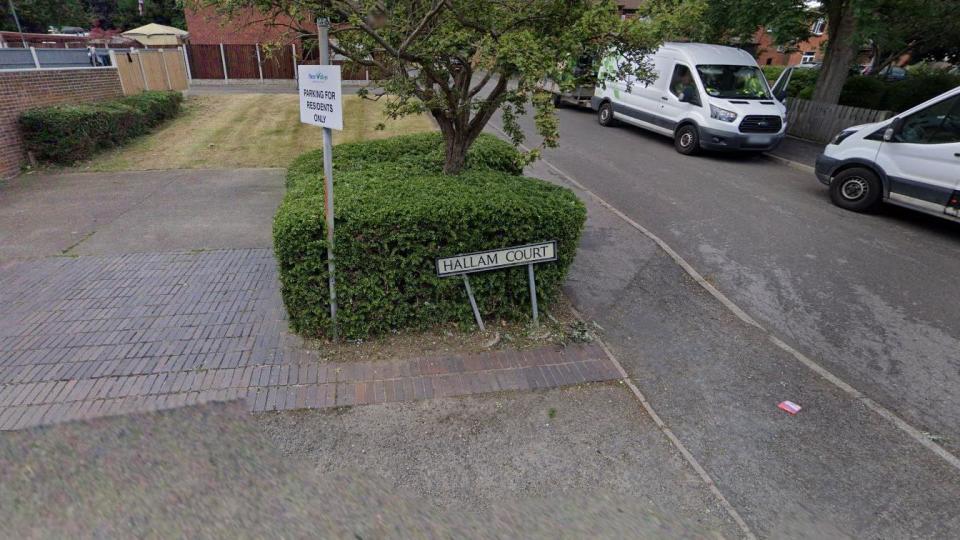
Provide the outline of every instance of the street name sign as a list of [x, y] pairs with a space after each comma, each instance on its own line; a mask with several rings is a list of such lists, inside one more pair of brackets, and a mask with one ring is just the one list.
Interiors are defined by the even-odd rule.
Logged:
[[548, 262], [557, 260], [556, 240], [540, 243], [467, 254], [457, 255], [453, 257], [436, 259], [438, 277], [445, 277], [504, 268], [508, 267]]
[[527, 266], [533, 321], [534, 325], [538, 325], [538, 310], [534, 269], [534, 264], [558, 260], [556, 240], [544, 242], [453, 256], [436, 260], [437, 273], [439, 277], [462, 276], [470, 304], [480, 331], [486, 330], [468, 278], [467, 274], [523, 265]]
[[301, 122], [327, 128], [339, 130], [343, 130], [343, 117], [341, 83], [341, 67], [336, 65], [298, 65], [298, 72], [300, 103], [300, 116]]

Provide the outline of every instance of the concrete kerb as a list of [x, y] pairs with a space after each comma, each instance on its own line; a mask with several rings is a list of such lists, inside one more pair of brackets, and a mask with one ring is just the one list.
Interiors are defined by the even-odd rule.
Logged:
[[815, 168], [811, 166], [780, 156], [768, 153], [762, 154], [768, 159], [782, 164], [799, 171], [813, 174], [815, 172]]

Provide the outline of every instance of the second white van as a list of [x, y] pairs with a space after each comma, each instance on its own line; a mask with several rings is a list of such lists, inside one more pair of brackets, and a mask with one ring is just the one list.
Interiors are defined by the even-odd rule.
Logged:
[[[651, 83], [620, 80], [597, 85], [591, 104], [601, 125], [608, 126], [620, 121], [672, 137], [677, 151], [691, 156], [701, 150], [768, 151], [773, 149], [782, 141], [786, 131], [786, 107], [772, 94], [765, 77], [752, 56], [744, 50], [724, 46], [690, 43], [666, 43], [647, 59], [656, 79]], [[624, 59], [611, 57], [605, 60], [601, 70], [611, 70]]]

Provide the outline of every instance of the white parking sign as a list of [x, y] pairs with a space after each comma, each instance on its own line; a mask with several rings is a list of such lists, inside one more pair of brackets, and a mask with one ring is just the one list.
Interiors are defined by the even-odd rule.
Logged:
[[299, 65], [298, 74], [300, 94], [300, 116], [303, 123], [339, 130], [343, 129], [342, 99], [341, 90], [341, 67], [334, 65]]

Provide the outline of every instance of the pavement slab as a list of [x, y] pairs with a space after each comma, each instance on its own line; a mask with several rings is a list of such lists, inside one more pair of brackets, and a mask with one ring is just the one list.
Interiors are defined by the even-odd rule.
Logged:
[[115, 256], [56, 257], [22, 261], [0, 272], [0, 406], [0, 431], [68, 420], [159, 409], [225, 399], [246, 398], [252, 411], [364, 405], [512, 390], [529, 390], [616, 379], [621, 375], [597, 345], [583, 344], [518, 351], [508, 350], [372, 362], [321, 362], [287, 327], [273, 254], [270, 249], [236, 249], [228, 250], [135, 253]]
[[383, 405], [330, 412], [248, 414], [240, 403], [224, 403], [50, 426], [0, 435], [0, 515], [6, 537], [27, 538], [181, 537], [200, 538], [506, 538], [583, 538], [735, 538], [736, 531], [679, 459], [620, 386], [585, 387], [504, 395], [497, 402], [486, 398], [448, 399], [400, 405]]

